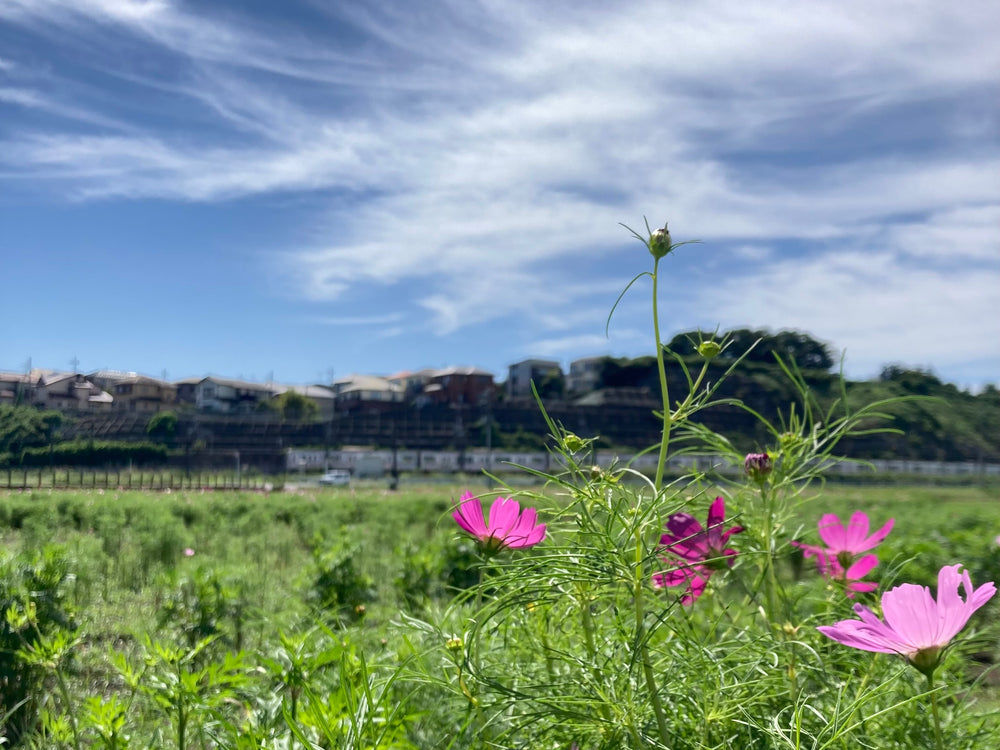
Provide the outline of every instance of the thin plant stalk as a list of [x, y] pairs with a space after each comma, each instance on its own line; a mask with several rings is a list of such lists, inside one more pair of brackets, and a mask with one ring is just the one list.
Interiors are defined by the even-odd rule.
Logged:
[[928, 688], [930, 692], [933, 723], [935, 736], [935, 742], [937, 750], [944, 750], [944, 747], [940, 725], [940, 719], [937, 692], [934, 688], [933, 671], [928, 676]]
[[636, 636], [645, 679], [657, 724], [660, 741], [665, 747], [669, 747], [669, 732], [667, 727], [666, 720], [646, 641], [644, 601], [643, 593], [645, 584], [642, 562], [644, 558], [641, 525], [636, 531], [636, 551], [634, 589], [633, 596], [634, 600], [636, 628]]
[[[581, 620], [584, 632], [585, 644], [587, 648], [595, 682], [599, 684], [603, 676], [597, 664], [597, 653], [593, 622], [590, 607], [589, 596], [581, 589], [580, 593], [581, 615]], [[601, 714], [607, 723], [612, 723], [612, 715], [606, 702], [602, 701], [600, 705]]]
[[670, 407], [669, 394], [659, 325], [658, 304], [658, 282], [659, 278], [658, 269], [660, 258], [654, 258], [654, 268], [652, 274], [652, 308], [657, 367], [662, 398], [663, 424], [661, 441], [654, 483], [655, 492], [659, 495], [662, 485], [665, 464], [667, 457], [670, 439], [672, 417]]
[[769, 622], [774, 623], [777, 617], [776, 606], [777, 578], [775, 568], [773, 534], [773, 519], [774, 515], [773, 500], [773, 493], [769, 492], [766, 484], [761, 484], [760, 489], [762, 504], [765, 513], [764, 524], [765, 563], [764, 582], [766, 593], [767, 611]]

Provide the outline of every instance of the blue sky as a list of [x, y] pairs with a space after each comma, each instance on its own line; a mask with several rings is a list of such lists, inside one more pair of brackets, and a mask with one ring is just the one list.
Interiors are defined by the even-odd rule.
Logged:
[[662, 309], [664, 331], [742, 327], [803, 329], [844, 353], [849, 376], [871, 378], [888, 362], [931, 368], [944, 379], [973, 388], [1000, 381], [1000, 9], [996, 2], [509, 2], [505, 0], [190, 2], [174, 0], [3, 0], [0, 11], [0, 369], [35, 367], [132, 370], [175, 378], [208, 373], [301, 384], [356, 373], [474, 364], [504, 376], [508, 364], [527, 357], [635, 356], [652, 352], [648, 283], [633, 286], [604, 336], [605, 317], [622, 287], [651, 260], [622, 226], [669, 223], [675, 240], [701, 239], [666, 260]]

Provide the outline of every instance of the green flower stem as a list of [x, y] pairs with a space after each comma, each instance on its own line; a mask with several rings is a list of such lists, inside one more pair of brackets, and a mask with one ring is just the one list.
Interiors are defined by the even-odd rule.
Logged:
[[633, 594], [635, 610], [635, 622], [636, 636], [646, 684], [649, 692], [661, 742], [666, 747], [670, 746], [667, 724], [646, 641], [644, 602], [644, 591], [645, 577], [643, 563], [644, 555], [641, 524], [636, 530], [635, 575], [633, 585]]
[[933, 671], [928, 676], [928, 690], [931, 691], [931, 701], [932, 713], [935, 737], [935, 742], [937, 750], [944, 750], [944, 746], [941, 731], [937, 692], [934, 688]]
[[798, 696], [797, 663], [797, 657], [795, 643], [790, 643], [790, 660], [788, 668], [788, 672], [791, 694], [791, 700], [793, 704], [797, 702]]
[[[579, 599], [581, 606], [581, 620], [584, 632], [585, 640], [592, 672], [592, 678], [598, 686], [603, 680], [603, 676], [597, 664], [597, 652], [592, 615], [590, 609], [590, 603], [589, 596], [581, 589], [579, 593]], [[602, 700], [600, 704], [600, 710], [603, 718], [609, 725], [613, 723], [613, 718], [607, 703]]]
[[671, 425], [671, 415], [668, 388], [659, 326], [658, 303], [658, 272], [659, 258], [655, 258], [652, 275], [652, 305], [654, 333], [656, 348], [656, 358], [662, 398], [663, 420], [662, 436], [654, 483], [655, 491], [658, 495], [661, 488], [670, 439]]
[[760, 488], [762, 504], [765, 512], [764, 527], [765, 559], [764, 582], [766, 597], [768, 619], [772, 624], [777, 621], [776, 604], [777, 580], [775, 568], [773, 531], [773, 496], [768, 490], [766, 484], [761, 484]]

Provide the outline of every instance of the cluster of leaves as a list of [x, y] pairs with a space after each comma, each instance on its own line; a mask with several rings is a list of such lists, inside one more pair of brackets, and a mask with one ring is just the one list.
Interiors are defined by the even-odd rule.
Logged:
[[23, 556], [4, 555], [0, 561], [0, 658], [0, 726], [5, 727], [7, 735], [13, 742], [36, 728], [46, 692], [43, 688], [47, 664], [67, 658], [74, 628], [73, 609], [69, 601], [68, 586], [71, 576], [68, 558], [56, 547], [47, 547]]
[[5, 454], [18, 455], [26, 448], [48, 445], [56, 438], [63, 423], [63, 415], [55, 411], [42, 411], [29, 406], [0, 404], [0, 458]]
[[44, 447], [25, 448], [15, 459], [17, 464], [23, 466], [77, 466], [126, 465], [131, 462], [137, 465], [160, 465], [165, 462], [168, 452], [166, 446], [145, 442], [101, 441], [90, 439], [55, 443]]
[[292, 390], [288, 390], [272, 399], [259, 402], [257, 411], [276, 413], [282, 420], [293, 421], [313, 421], [319, 416], [319, 408], [316, 401]]
[[[846, 393], [853, 407], [881, 401], [897, 432], [848, 437], [840, 446], [844, 454], [869, 459], [895, 459], [1000, 462], [1000, 434], [990, 427], [1000, 419], [1000, 392], [990, 385], [977, 395], [943, 382], [930, 372], [894, 365], [886, 367], [877, 380], [843, 382], [831, 369], [833, 362], [827, 346], [802, 333], [785, 331], [776, 334], [742, 329], [724, 334], [729, 344], [709, 363], [707, 381], [719, 384], [718, 397], [732, 400], [696, 417], [708, 429], [726, 433], [731, 441], [747, 452], [765, 445], [769, 437], [762, 423], [742, 408], [746, 407], [768, 419], [774, 419], [786, 405], [799, 399], [798, 387], [784, 375], [780, 361], [796, 363], [804, 383], [823, 408], [828, 408]], [[605, 359], [597, 388], [646, 388], [655, 393], [659, 388], [655, 356], [632, 359]], [[696, 349], [702, 335], [695, 332], [676, 335], [665, 348], [668, 355], [689, 368], [699, 367], [703, 359]], [[681, 367], [672, 367], [666, 372], [669, 390], [679, 392], [686, 386]], [[738, 369], [729, 371], [739, 352], [743, 355]]]

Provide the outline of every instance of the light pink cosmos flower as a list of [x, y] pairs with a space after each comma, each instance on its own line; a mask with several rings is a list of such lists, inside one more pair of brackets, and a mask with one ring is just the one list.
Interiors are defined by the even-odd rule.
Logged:
[[670, 533], [662, 536], [660, 542], [666, 555], [661, 558], [667, 564], [680, 564], [674, 569], [652, 575], [652, 581], [654, 588], [661, 588], [687, 585], [688, 589], [681, 599], [682, 605], [691, 605], [703, 593], [712, 574], [717, 570], [732, 566], [737, 550], [726, 547], [729, 537], [744, 530], [740, 525], [724, 530], [725, 504], [723, 497], [717, 497], [709, 509], [706, 529], [690, 514], [680, 513], [669, 516], [665, 526]]
[[826, 546], [811, 545], [792, 541], [792, 545], [802, 549], [806, 558], [816, 558], [819, 572], [828, 578], [846, 583], [847, 592], [866, 592], [876, 590], [877, 584], [860, 580], [878, 564], [878, 556], [871, 554], [858, 558], [858, 554], [870, 550], [882, 542], [894, 526], [894, 519], [890, 519], [883, 527], [869, 536], [870, 523], [866, 513], [857, 510], [845, 525], [836, 514], [826, 514], [821, 517], [818, 524], [819, 536]]
[[457, 510], [453, 512], [453, 517], [461, 528], [478, 539], [486, 551], [496, 552], [504, 548], [522, 548], [536, 545], [544, 539], [546, 531], [546, 524], [536, 524], [537, 516], [535, 508], [526, 508], [522, 514], [519, 503], [512, 498], [497, 497], [491, 506], [488, 523], [484, 518], [481, 501], [469, 492], [465, 492], [462, 496]]
[[[911, 584], [901, 584], [882, 595], [883, 623], [868, 607], [858, 604], [853, 608], [861, 620], [845, 620], [832, 625], [817, 628], [824, 635], [847, 646], [871, 652], [900, 654], [929, 678], [939, 664], [942, 652], [968, 621], [972, 614], [996, 594], [996, 584], [989, 582], [974, 590], [969, 574], [957, 564], [943, 567], [939, 572], [936, 601], [927, 587]], [[961, 585], [965, 598], [958, 593]]]

